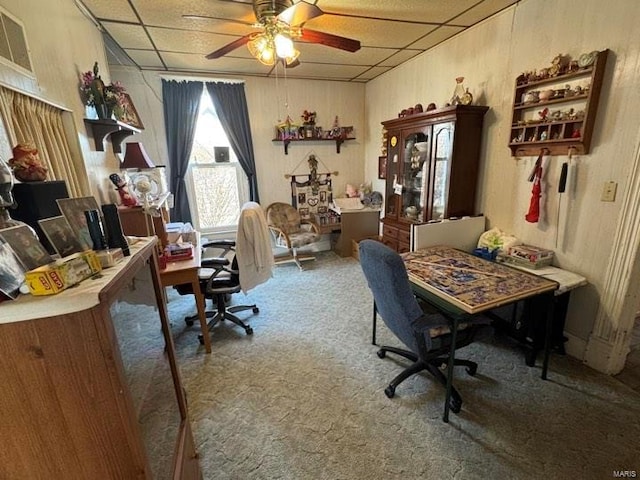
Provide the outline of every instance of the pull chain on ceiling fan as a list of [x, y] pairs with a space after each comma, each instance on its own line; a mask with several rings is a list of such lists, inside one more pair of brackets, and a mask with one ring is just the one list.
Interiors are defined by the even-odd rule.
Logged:
[[[266, 65], [273, 65], [280, 60], [289, 68], [300, 64], [297, 60], [300, 53], [294, 46], [293, 39], [299, 39], [304, 42], [321, 44], [330, 47], [352, 52], [360, 50], [360, 42], [352, 39], [322, 32], [307, 29], [301, 26], [306, 22], [325, 13], [320, 8], [304, 0], [295, 3], [291, 0], [253, 0], [253, 9], [257, 22], [254, 26], [263, 30], [247, 34], [205, 56], [209, 59], [217, 59], [246, 44], [251, 54], [262, 63]], [[190, 18], [207, 18], [194, 15], [184, 15]], [[238, 23], [246, 23], [238, 20], [229, 19], [228, 21]]]

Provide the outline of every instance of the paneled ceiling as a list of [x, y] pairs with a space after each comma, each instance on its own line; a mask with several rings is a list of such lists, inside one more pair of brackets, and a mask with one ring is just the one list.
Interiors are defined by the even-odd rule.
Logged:
[[[193, 74], [211, 74], [269, 76], [284, 76], [283, 65], [265, 66], [251, 56], [245, 44], [216, 59], [206, 59], [206, 55], [246, 35], [260, 30], [253, 25], [256, 21], [252, 0], [76, 0], [98, 22], [108, 38], [107, 47], [110, 63], [135, 65], [144, 70], [157, 70]], [[294, 46], [300, 51], [299, 66], [285, 70], [288, 78], [316, 79], [353, 82], [366, 82], [457, 34], [513, 4], [519, 0], [307, 0], [322, 10], [323, 14], [302, 24], [304, 28], [358, 40], [362, 47], [354, 53], [297, 39]], [[297, 3], [301, 0], [278, 0], [286, 4]]]

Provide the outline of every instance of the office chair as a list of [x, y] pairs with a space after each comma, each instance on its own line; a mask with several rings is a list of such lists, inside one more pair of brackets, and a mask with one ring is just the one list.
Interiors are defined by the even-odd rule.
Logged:
[[286, 203], [276, 202], [269, 205], [266, 210], [267, 223], [276, 247], [287, 248], [289, 256], [283, 259], [278, 257], [277, 263], [281, 263], [289, 261], [293, 261], [302, 271], [302, 266], [301, 262], [307, 260], [315, 260], [315, 257], [311, 255], [298, 253], [297, 248], [317, 242], [320, 238], [320, 233], [316, 224], [312, 222], [302, 220], [298, 210], [294, 207]]
[[[256, 202], [247, 202], [242, 208], [238, 223], [236, 240], [221, 240], [204, 243], [202, 247], [205, 251], [209, 249], [217, 249], [217, 256], [201, 259], [201, 268], [199, 273], [201, 290], [205, 297], [214, 301], [217, 308], [213, 311], [207, 311], [206, 316], [211, 319], [207, 324], [209, 333], [220, 321], [228, 320], [244, 329], [247, 335], [253, 335], [253, 329], [234, 314], [241, 311], [250, 310], [254, 313], [259, 313], [259, 309], [255, 304], [227, 306], [231, 295], [241, 291], [246, 292], [271, 277], [271, 269], [273, 265], [273, 255], [264, 213]], [[190, 283], [174, 287], [181, 295], [193, 294]], [[193, 325], [198, 314], [184, 318], [187, 325]], [[201, 344], [204, 344], [204, 338], [201, 333], [198, 337]]]
[[[412, 375], [425, 370], [432, 374], [440, 383], [446, 386], [447, 378], [439, 368], [447, 363], [451, 347], [457, 349], [470, 344], [479, 325], [488, 322], [483, 318], [459, 326], [455, 345], [451, 346], [451, 335], [447, 319], [426, 301], [422, 307], [412, 292], [404, 263], [400, 255], [382, 243], [372, 240], [362, 240], [359, 244], [359, 255], [361, 266], [374, 298], [375, 307], [386, 325], [409, 350], [386, 346], [382, 346], [377, 353], [379, 358], [384, 358], [389, 351], [414, 362], [393, 379], [384, 391], [387, 397], [392, 398], [398, 385]], [[452, 387], [449, 407], [455, 414], [461, 410], [462, 399], [457, 390]], [[476, 375], [477, 363], [467, 360], [455, 359], [454, 365], [465, 366], [468, 375]]]

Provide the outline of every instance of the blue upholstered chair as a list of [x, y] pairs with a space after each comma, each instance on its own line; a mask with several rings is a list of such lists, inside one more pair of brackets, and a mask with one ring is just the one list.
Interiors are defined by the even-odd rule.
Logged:
[[[451, 345], [450, 326], [447, 319], [432, 306], [425, 302], [420, 303], [413, 294], [403, 260], [395, 251], [375, 240], [364, 240], [359, 243], [359, 257], [362, 269], [373, 295], [376, 309], [384, 322], [391, 331], [408, 349], [404, 349], [382, 345], [377, 354], [383, 359], [388, 351], [408, 359], [414, 362], [395, 377], [385, 389], [387, 397], [392, 398], [398, 385], [413, 374], [426, 370], [445, 386], [447, 378], [439, 368], [447, 363]], [[478, 325], [486, 323], [486, 319], [481, 319], [476, 322], [459, 325], [455, 349], [471, 344]], [[456, 389], [452, 388], [449, 405], [452, 412], [458, 413], [462, 405], [462, 399]], [[477, 363], [467, 360], [455, 359], [454, 365], [466, 366], [468, 375], [475, 375], [477, 368]]]

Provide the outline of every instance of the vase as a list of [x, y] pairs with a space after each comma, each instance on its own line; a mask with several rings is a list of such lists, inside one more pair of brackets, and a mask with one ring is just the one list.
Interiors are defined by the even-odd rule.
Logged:
[[96, 104], [94, 106], [98, 119], [111, 119], [111, 118], [113, 114], [113, 110], [109, 105], [105, 104]]

